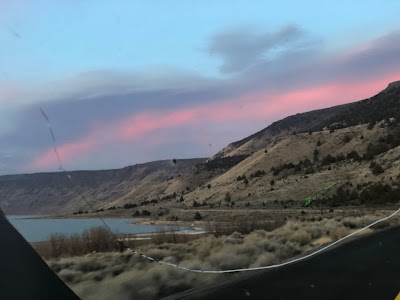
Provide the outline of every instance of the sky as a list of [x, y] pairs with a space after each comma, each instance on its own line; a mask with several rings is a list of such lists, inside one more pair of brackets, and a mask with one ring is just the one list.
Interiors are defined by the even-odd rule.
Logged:
[[224, 1], [170, 1], [32, 0], [0, 0], [0, 175], [9, 174], [58, 171], [59, 166], [47, 122], [40, 109], [44, 111], [49, 120], [56, 139], [56, 145], [63, 167], [68, 170], [117, 168], [160, 159], [210, 157], [229, 144], [264, 128], [281, 118], [298, 113], [360, 100], [374, 95], [394, 81], [400, 80], [400, 27], [397, 23], [400, 1], [328, 1]]

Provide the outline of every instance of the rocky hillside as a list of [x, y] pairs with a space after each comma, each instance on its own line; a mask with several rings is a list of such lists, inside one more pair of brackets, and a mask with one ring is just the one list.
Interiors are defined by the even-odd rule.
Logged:
[[307, 198], [330, 186], [329, 193], [320, 197], [324, 199], [316, 203], [330, 205], [357, 205], [374, 202], [382, 204], [400, 201], [400, 182], [400, 82], [394, 82], [378, 94], [368, 99], [348, 104], [291, 116], [274, 123], [265, 129], [242, 140], [231, 144], [207, 162], [220, 162], [237, 158], [238, 163], [185, 196], [183, 204], [189, 207], [252, 207], [258, 208], [267, 207], [288, 208], [294, 203], [299, 204]]
[[[387, 123], [383, 120], [372, 127], [370, 123], [348, 127], [331, 131], [327, 129], [316, 132], [289, 135], [278, 138], [263, 149], [255, 152], [223, 174], [218, 176], [184, 196], [183, 204], [189, 207], [203, 207], [261, 208], [266, 207], [287, 208], [302, 203], [308, 196], [312, 196], [332, 185], [334, 186], [324, 197], [325, 204], [330, 206], [335, 202], [339, 205], [359, 205], [365, 202], [374, 202], [372, 198], [368, 198], [368, 190], [376, 184], [379, 188], [387, 184], [387, 193], [398, 189], [400, 174], [400, 124], [392, 122]], [[395, 203], [400, 200], [400, 194], [391, 194], [392, 199]], [[379, 194], [385, 195], [386, 190], [382, 190]], [[336, 195], [338, 189], [343, 195]]]
[[196, 209], [202, 210], [205, 216], [207, 209], [254, 209], [273, 208], [282, 209], [301, 206], [306, 198], [327, 190], [314, 205], [336, 206], [382, 204], [397, 202], [400, 198], [399, 185], [400, 171], [400, 83], [389, 84], [387, 89], [371, 98], [357, 102], [288, 117], [241, 141], [232, 144], [210, 159], [198, 165], [184, 176], [174, 179], [161, 197], [164, 201], [146, 206], [146, 202], [138, 201], [135, 197], [123, 200], [138, 204], [137, 211], [145, 209], [160, 216], [158, 209], [168, 207], [175, 210]]

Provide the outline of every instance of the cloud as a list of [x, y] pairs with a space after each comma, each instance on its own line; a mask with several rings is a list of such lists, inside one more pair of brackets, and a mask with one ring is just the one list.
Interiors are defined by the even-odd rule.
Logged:
[[237, 87], [243, 87], [243, 90], [260, 90], [283, 91], [321, 84], [328, 84], [329, 82], [344, 81], [370, 80], [374, 78], [384, 77], [388, 74], [392, 74], [400, 68], [400, 31], [392, 31], [380, 37], [338, 52], [325, 52], [321, 47], [310, 48], [306, 51], [292, 52], [287, 52], [276, 58], [272, 61], [265, 61], [253, 66], [238, 74], [233, 80]]
[[270, 61], [286, 52], [299, 51], [305, 47], [309, 47], [309, 42], [307, 36], [302, 30], [295, 26], [287, 26], [275, 32], [269, 33], [263, 33], [257, 34], [250, 28], [243, 28], [225, 31], [214, 35], [211, 39], [207, 49], [209, 54], [217, 56], [221, 58], [223, 63], [219, 70], [224, 73], [240, 72], [247, 68], [265, 61]]
[[75, 101], [113, 95], [121, 95], [169, 90], [190, 90], [214, 85], [211, 81], [197, 73], [167, 66], [155, 66], [144, 70], [133, 72], [129, 72], [117, 70], [96, 70], [85, 72], [69, 78], [55, 80], [51, 82], [43, 83], [38, 83], [34, 85], [23, 82], [0, 82], [1, 91], [0, 96], [0, 104], [19, 105], [23, 105], [40, 102], [52, 102], [71, 98]]
[[333, 75], [335, 74], [352, 78], [353, 75], [357, 75], [361, 77], [371, 76], [373, 74], [380, 74], [388, 72], [390, 70], [394, 70], [400, 67], [399, 53], [400, 49], [400, 30], [397, 30], [362, 45], [351, 51], [342, 55], [339, 54], [332, 64], [326, 64], [324, 69], [328, 71], [328, 67], [331, 71], [327, 74]]
[[[169, 128], [190, 123], [195, 117], [193, 110], [180, 110], [176, 111], [155, 111], [139, 113], [111, 124], [105, 123], [100, 123], [83, 137], [73, 141], [59, 145], [57, 151], [62, 163], [68, 163], [83, 157], [97, 148], [102, 147], [107, 144], [117, 142], [137, 141], [153, 131], [164, 128]], [[28, 164], [28, 169], [38, 169], [58, 166], [57, 156], [53, 148], [46, 150]]]
[[121, 140], [129, 140], [136, 139], [144, 135], [149, 132], [159, 129], [172, 127], [193, 122], [196, 118], [196, 111], [193, 109], [183, 109], [169, 112], [167, 111], [163, 111], [147, 112], [136, 115], [120, 122], [115, 127], [115, 134]]
[[[61, 162], [67, 162], [75, 158], [80, 157], [94, 149], [95, 144], [91, 137], [87, 137], [82, 139], [69, 143], [57, 147], [57, 152], [61, 159]], [[42, 154], [34, 159], [28, 166], [29, 169], [41, 169], [46, 168], [50, 166], [58, 166], [57, 156], [54, 149], [50, 148]]]
[[[282, 93], [252, 93], [236, 98], [228, 99], [220, 103], [203, 105], [189, 109], [180, 109], [172, 111], [155, 110], [133, 115], [127, 118], [111, 124], [103, 124], [91, 132], [84, 138], [58, 147], [61, 160], [68, 163], [74, 160], [79, 160], [87, 155], [95, 149], [111, 143], [144, 142], [150, 145], [166, 145], [170, 142], [176, 143], [177, 139], [171, 138], [175, 134], [182, 134], [182, 130], [177, 132], [176, 128], [190, 127], [192, 132], [190, 136], [191, 143], [200, 143], [204, 146], [208, 144], [202, 135], [195, 134], [196, 129], [207, 125], [216, 127], [222, 124], [230, 124], [231, 128], [237, 123], [273, 120], [278, 116], [282, 117], [291, 114], [342, 104], [373, 95], [383, 88], [387, 83], [400, 77], [400, 71], [383, 78], [375, 79], [371, 81], [362, 81], [348, 82], [344, 81], [332, 82], [326, 85], [319, 85]], [[57, 166], [57, 161], [53, 150], [49, 149], [31, 162], [28, 168], [45, 168]], [[164, 137], [156, 141], [148, 141], [149, 136], [154, 138], [153, 132], [161, 131]], [[185, 132], [186, 140], [189, 133]]]
[[[295, 28], [288, 27], [271, 34], [252, 34], [243, 47], [232, 42], [233, 54], [229, 54], [227, 61], [237, 66], [247, 66], [227, 78], [211, 78], [193, 72], [160, 66], [139, 72], [128, 72], [109, 70], [87, 72], [64, 81], [61, 80], [34, 88], [16, 84], [5, 90], [9, 96], [4, 98], [7, 102], [0, 102], [1, 120], [0, 143], [4, 152], [13, 154], [12, 158], [7, 160], [7, 172], [56, 170], [58, 166], [49, 139], [48, 133], [39, 111], [39, 106], [43, 107], [50, 118], [57, 137], [60, 155], [67, 168], [97, 168], [114, 167], [117, 161], [122, 163], [156, 159], [173, 153], [176, 158], [184, 154], [189, 157], [185, 149], [191, 149], [192, 153], [211, 155], [209, 143], [214, 145], [212, 149], [215, 153], [228, 143], [243, 138], [287, 115], [349, 102], [372, 96], [392, 81], [400, 80], [400, 32], [396, 31], [339, 53], [325, 53], [317, 47], [302, 51], [290, 48], [299, 41], [307, 40], [302, 32]], [[269, 60], [264, 56], [278, 45], [287, 45], [281, 53]], [[258, 62], [246, 60], [245, 53], [253, 53]], [[228, 43], [219, 38], [221, 52]], [[124, 146], [132, 150], [132, 156], [127, 156]], [[283, 42], [285, 36], [289, 41]]]

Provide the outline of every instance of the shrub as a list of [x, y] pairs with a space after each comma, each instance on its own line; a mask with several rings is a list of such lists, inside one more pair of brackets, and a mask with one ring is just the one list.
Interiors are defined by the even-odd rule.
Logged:
[[82, 236], [83, 240], [85, 240], [88, 253], [94, 251], [98, 252], [102, 252], [109, 251], [115, 248], [115, 240], [113, 234], [108, 231], [105, 227], [94, 227], [83, 231]]
[[200, 204], [199, 204], [195, 199], [192, 205], [194, 207], [198, 207], [202, 205]]
[[224, 195], [224, 199], [226, 202], [230, 202], [231, 200], [231, 196], [229, 192], [226, 192], [225, 197]]
[[[272, 167], [271, 170], [272, 171], [274, 176], [279, 174], [282, 171], [286, 169], [291, 169], [295, 168], [295, 165], [292, 163], [287, 163], [280, 165], [276, 167]], [[266, 173], [262, 171], [258, 171], [263, 175]], [[310, 163], [312, 164], [311, 161]]]
[[355, 161], [359, 161], [363, 159], [361, 158], [356, 150], [353, 150], [347, 154], [346, 157], [348, 159], [353, 159]]
[[353, 190], [350, 194], [349, 196], [349, 200], [354, 200], [358, 199], [359, 195], [358, 195], [357, 191]]
[[372, 130], [375, 125], [375, 122], [370, 122], [367, 127], [368, 130]]
[[128, 209], [137, 207], [137, 204], [132, 203], [128, 203], [123, 206], [124, 209]]
[[202, 218], [201, 214], [198, 212], [196, 212], [193, 219], [196, 220], [201, 220]]
[[82, 273], [78, 271], [67, 269], [63, 269], [65, 270], [61, 270], [58, 274], [62, 280], [66, 282], [67, 283], [74, 283], [80, 276], [81, 278]]
[[311, 241], [311, 236], [308, 232], [298, 229], [300, 230], [297, 230], [288, 237], [288, 239], [299, 244], [303, 246], [309, 244]]
[[361, 203], [366, 204], [379, 204], [392, 203], [397, 202], [400, 198], [400, 189], [398, 188], [393, 189], [387, 184], [384, 185], [380, 183], [376, 183], [364, 189], [360, 194], [359, 198]]
[[384, 172], [384, 170], [382, 166], [376, 163], [372, 169], [372, 173], [375, 175], [378, 175]]
[[343, 139], [343, 143], [347, 143], [351, 141], [351, 137], [349, 135], [345, 135]]
[[259, 171], [255, 171], [257, 172], [251, 174], [250, 177], [251, 178], [257, 177], [261, 177], [261, 176], [265, 175], [265, 171], [257, 170]]
[[344, 227], [336, 227], [338, 228], [334, 228], [329, 231], [329, 235], [333, 240], [337, 240], [347, 235], [348, 234], [348, 230]]
[[60, 256], [63, 250], [64, 242], [66, 238], [66, 235], [61, 233], [54, 233], [50, 235], [51, 255], [56, 258]]
[[314, 173], [315, 171], [313, 167], [310, 167], [305, 170], [305, 174], [308, 174], [306, 175]]
[[322, 159], [321, 164], [323, 165], [327, 165], [333, 163], [337, 162], [336, 161], [336, 158], [332, 156], [329, 154], [327, 155]]
[[336, 156], [336, 161], [339, 162], [345, 160], [345, 156], [341, 153]]
[[88, 259], [90, 260], [81, 261], [81, 262], [77, 264], [77, 269], [80, 271], [85, 273], [95, 271], [102, 270], [106, 268], [106, 265], [103, 264], [99, 261], [95, 259]]
[[151, 212], [147, 210], [142, 210], [141, 215], [144, 216], [150, 216], [151, 214]]
[[303, 166], [307, 168], [308, 167], [314, 166], [313, 165], [313, 164], [310, 159], [306, 158], [302, 164]]
[[376, 156], [389, 150], [389, 148], [387, 144], [383, 143], [379, 143], [373, 144], [371, 143], [367, 146], [367, 150], [363, 157], [365, 159], [370, 160], [372, 159]]

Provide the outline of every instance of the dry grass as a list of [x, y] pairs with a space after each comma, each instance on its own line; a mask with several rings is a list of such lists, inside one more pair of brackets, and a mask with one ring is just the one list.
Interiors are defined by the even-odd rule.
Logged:
[[[348, 218], [324, 219], [319, 222], [302, 222], [290, 220], [280, 227], [270, 231], [259, 229], [247, 234], [237, 232], [227, 235], [216, 236], [211, 234], [205, 237], [183, 243], [167, 243], [140, 246], [140, 251], [156, 259], [196, 269], [209, 269], [214, 270], [244, 268], [265, 266], [286, 260], [303, 254], [326, 242], [335, 240], [376, 219], [373, 215], [359, 218]], [[112, 253], [94, 253], [72, 258], [60, 258], [47, 261], [49, 265], [63, 279], [84, 299], [157, 299], [178, 292], [205, 284], [218, 279], [220, 275], [210, 275], [193, 273], [152, 263], [137, 255], [130, 253], [110, 252]]]
[[44, 258], [49, 259], [63, 257], [79, 256], [91, 253], [118, 251], [123, 251], [123, 250], [117, 240], [118, 238], [123, 239], [124, 245], [132, 248], [141, 247], [145, 245], [152, 244], [159, 245], [167, 243], [179, 244], [180, 243], [186, 243], [204, 236], [204, 234], [184, 234], [172, 228], [168, 231], [162, 231], [162, 227], [158, 233], [149, 235], [149, 239], [140, 239], [140, 236], [118, 234], [118, 236], [110, 232], [104, 227], [95, 227], [84, 231], [82, 234], [73, 234], [69, 236], [64, 234], [56, 233], [49, 236], [49, 241], [45, 242], [36, 243], [33, 245], [36, 251]]
[[50, 235], [48, 242], [37, 243], [34, 246], [37, 252], [44, 258], [57, 258], [63, 256], [76, 256], [94, 252], [107, 252], [117, 250], [119, 246], [115, 238], [114, 234], [110, 233], [105, 227], [94, 227], [84, 231], [82, 234], [73, 234], [69, 236], [59, 233], [54, 233]]
[[210, 222], [206, 224], [207, 231], [215, 235], [216, 236], [229, 235], [236, 232], [243, 234], [247, 234], [252, 232], [258, 230], [272, 231], [280, 227], [286, 223], [282, 217], [275, 220], [268, 220], [270, 221], [262, 220], [244, 220], [240, 217], [236, 217], [234, 222]]

